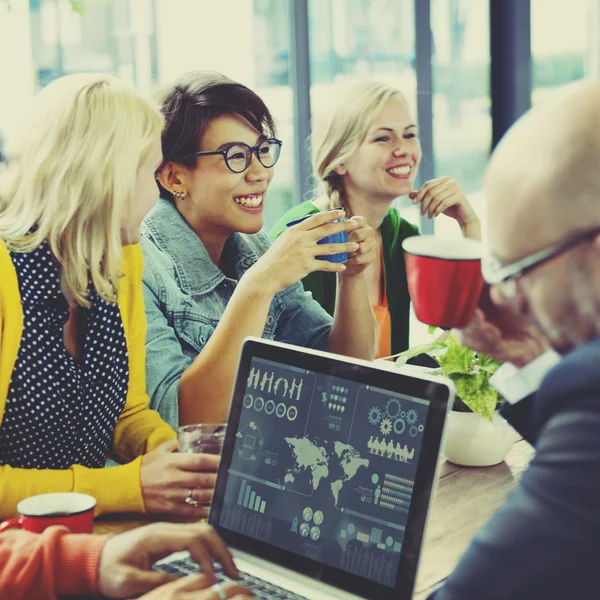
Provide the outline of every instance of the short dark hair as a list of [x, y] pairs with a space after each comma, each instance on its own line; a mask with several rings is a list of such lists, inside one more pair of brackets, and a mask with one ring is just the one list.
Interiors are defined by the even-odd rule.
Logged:
[[[200, 150], [199, 144], [208, 126], [214, 119], [224, 115], [237, 114], [245, 118], [255, 129], [268, 137], [275, 137], [276, 130], [273, 118], [262, 99], [247, 87], [219, 73], [210, 71], [192, 71], [183, 75], [172, 84], [159, 90], [158, 95], [159, 106], [165, 117], [165, 127], [162, 134], [163, 165], [171, 160], [189, 168], [194, 168], [197, 159], [190, 154]], [[159, 184], [162, 197], [173, 201], [173, 195]]]

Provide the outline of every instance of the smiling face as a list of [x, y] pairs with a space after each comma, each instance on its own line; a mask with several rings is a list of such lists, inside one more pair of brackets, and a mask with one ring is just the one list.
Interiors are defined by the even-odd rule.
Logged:
[[347, 194], [351, 197], [355, 195], [368, 196], [370, 200], [380, 200], [388, 202], [413, 190], [414, 182], [421, 159], [421, 148], [417, 133], [417, 129], [405, 100], [400, 97], [392, 97], [375, 118], [364, 139], [356, 151], [348, 161], [336, 170], [342, 176]]
[[[186, 169], [183, 180], [187, 198], [177, 201], [177, 207], [198, 232], [210, 231], [211, 235], [218, 234], [226, 237], [234, 232], [255, 233], [263, 227], [263, 205], [266, 192], [274, 173], [273, 168], [265, 168], [253, 154], [249, 167], [243, 173], [234, 173], [228, 167], [222, 155], [199, 156], [196, 160], [196, 169]], [[252, 147], [266, 137], [251, 126], [244, 118], [238, 115], [226, 115], [214, 119], [208, 126], [200, 144], [200, 151], [213, 151], [223, 149], [240, 142]]]

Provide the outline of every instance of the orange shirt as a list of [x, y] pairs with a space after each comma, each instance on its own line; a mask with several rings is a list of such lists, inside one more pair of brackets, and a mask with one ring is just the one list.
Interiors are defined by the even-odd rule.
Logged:
[[59, 527], [52, 527], [39, 534], [22, 531], [8, 531], [0, 534], [0, 597], [13, 600], [52, 600], [58, 596], [77, 594], [97, 594], [97, 574], [100, 557], [107, 536], [79, 534], [70, 534], [66, 529]]
[[383, 358], [391, 355], [391, 320], [388, 306], [387, 297], [384, 290], [384, 296], [380, 305], [374, 305], [373, 308], [378, 327], [378, 350], [375, 358]]
[[380, 241], [381, 254], [380, 257], [380, 279], [382, 287], [381, 294], [381, 299], [378, 305], [373, 305], [373, 309], [377, 324], [378, 342], [378, 350], [375, 358], [383, 358], [391, 355], [391, 319], [388, 305], [383, 268], [383, 249]]

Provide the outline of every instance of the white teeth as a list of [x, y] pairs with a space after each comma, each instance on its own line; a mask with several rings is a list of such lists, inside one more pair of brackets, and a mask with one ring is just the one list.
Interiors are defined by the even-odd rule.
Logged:
[[253, 207], [257, 207], [261, 205], [263, 200], [263, 194], [258, 196], [244, 197], [238, 197], [233, 199], [235, 203], [239, 204], [243, 206]]
[[411, 167], [407, 165], [405, 166], [398, 167], [392, 168], [387, 170], [388, 173], [395, 175], [406, 175], [410, 173], [411, 171]]

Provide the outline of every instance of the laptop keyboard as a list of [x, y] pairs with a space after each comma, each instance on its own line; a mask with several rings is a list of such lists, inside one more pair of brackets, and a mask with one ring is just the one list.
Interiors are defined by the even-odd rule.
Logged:
[[[236, 580], [229, 578], [225, 573], [220, 563], [214, 563], [215, 574], [217, 582], [234, 582], [244, 586], [251, 590], [255, 598], [269, 600], [308, 600], [303, 596], [299, 595], [242, 571], [239, 571], [239, 578]], [[199, 568], [197, 563], [191, 556], [184, 559], [178, 560], [173, 560], [167, 563], [158, 564], [154, 565], [154, 569], [170, 575], [195, 574], [199, 572]]]

